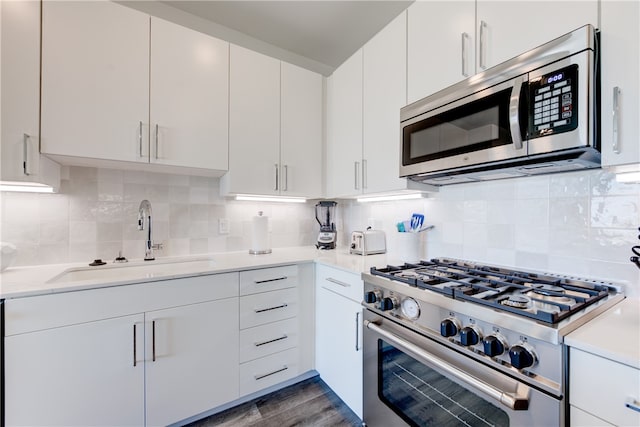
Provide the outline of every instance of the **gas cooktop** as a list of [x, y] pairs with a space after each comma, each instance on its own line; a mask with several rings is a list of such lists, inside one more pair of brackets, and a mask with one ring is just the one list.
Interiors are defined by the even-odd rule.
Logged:
[[608, 283], [553, 275], [513, 270], [501, 267], [489, 266], [458, 260], [439, 258], [417, 263], [406, 263], [400, 266], [388, 266], [384, 268], [371, 268], [371, 274], [402, 282], [414, 287], [433, 291], [454, 299], [467, 301], [491, 307], [495, 309], [534, 319], [549, 324], [555, 324], [588, 306], [608, 296], [612, 290], [612, 285]]

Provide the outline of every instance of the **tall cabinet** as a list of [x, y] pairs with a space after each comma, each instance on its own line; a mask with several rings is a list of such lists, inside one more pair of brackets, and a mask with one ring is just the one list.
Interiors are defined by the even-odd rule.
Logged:
[[27, 0], [0, 2], [1, 20], [1, 123], [1, 153], [0, 180], [5, 181], [45, 184], [57, 189], [60, 183], [60, 168], [58, 164], [40, 155], [40, 127], [39, 123], [40, 87], [40, 2]]

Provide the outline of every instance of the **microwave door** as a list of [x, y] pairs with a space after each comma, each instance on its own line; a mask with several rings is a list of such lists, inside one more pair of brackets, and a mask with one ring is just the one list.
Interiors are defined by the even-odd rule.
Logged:
[[458, 168], [462, 168], [526, 156], [527, 150], [527, 140], [522, 138], [521, 101], [526, 74], [462, 98], [449, 104], [432, 110], [406, 121], [402, 123], [401, 166], [401, 175], [405, 176]]

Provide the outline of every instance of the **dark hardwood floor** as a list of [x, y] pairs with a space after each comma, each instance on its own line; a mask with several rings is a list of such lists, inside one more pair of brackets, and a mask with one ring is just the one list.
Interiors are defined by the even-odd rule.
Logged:
[[256, 426], [265, 427], [320, 426], [327, 426], [361, 427], [361, 421], [318, 376], [317, 376], [288, 387], [195, 422], [187, 427], [211, 427], [215, 426], [234, 427]]

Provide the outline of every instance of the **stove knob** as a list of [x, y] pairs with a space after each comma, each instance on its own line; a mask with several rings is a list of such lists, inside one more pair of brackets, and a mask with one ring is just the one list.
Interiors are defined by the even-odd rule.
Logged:
[[365, 302], [369, 304], [373, 304], [377, 302], [381, 299], [381, 295], [380, 291], [369, 291], [365, 293]]
[[509, 355], [511, 360], [511, 365], [518, 369], [523, 369], [529, 367], [533, 365], [537, 362], [537, 357], [532, 347], [525, 343], [520, 343], [511, 347], [509, 351]]
[[398, 302], [396, 298], [394, 297], [384, 297], [380, 302], [379, 309], [383, 311], [387, 311], [392, 310], [398, 307]]
[[490, 335], [485, 337], [483, 341], [484, 351], [485, 354], [491, 357], [499, 356], [499, 355], [503, 354], [506, 348], [506, 343], [504, 339], [500, 336], [494, 335]]
[[440, 327], [440, 332], [443, 337], [451, 337], [456, 336], [460, 327], [460, 324], [458, 320], [454, 318], [447, 318], [441, 322]]
[[468, 326], [460, 329], [460, 338], [462, 345], [466, 346], [470, 346], [475, 345], [482, 339], [481, 333], [477, 327], [473, 326]]

